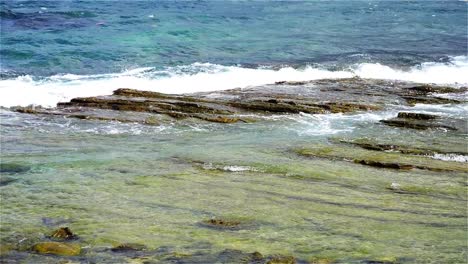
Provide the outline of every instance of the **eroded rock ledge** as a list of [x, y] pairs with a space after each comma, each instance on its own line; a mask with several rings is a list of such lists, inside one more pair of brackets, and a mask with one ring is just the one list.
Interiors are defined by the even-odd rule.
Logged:
[[455, 89], [455, 88], [378, 80], [352, 78], [339, 80], [329, 79], [305, 82], [278, 82], [274, 84], [242, 89], [235, 89], [223, 91], [176, 95], [130, 89], [125, 88], [114, 91], [113, 95], [82, 98], [76, 98], [68, 102], [59, 103], [56, 108], [48, 109], [43, 108], [19, 107], [12, 109], [22, 113], [58, 115], [82, 119], [108, 120], [124, 122], [137, 122], [152, 125], [157, 125], [165, 121], [185, 119], [200, 120], [221, 123], [252, 122], [262, 116], [274, 114], [283, 114], [306, 113], [314, 114], [337, 113], [378, 110], [389, 104], [412, 105], [416, 103], [461, 103], [459, 100], [442, 98], [432, 95], [438, 93], [465, 93], [466, 88]]

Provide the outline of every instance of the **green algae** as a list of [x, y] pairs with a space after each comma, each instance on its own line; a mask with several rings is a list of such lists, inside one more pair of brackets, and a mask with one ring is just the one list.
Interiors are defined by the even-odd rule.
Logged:
[[416, 168], [437, 171], [453, 171], [468, 172], [468, 168], [465, 164], [456, 162], [436, 160], [429, 157], [421, 156], [417, 156], [403, 155], [399, 153], [393, 153], [377, 151], [372, 151], [364, 149], [359, 149], [346, 146], [330, 145], [317, 145], [309, 148], [299, 148], [294, 150], [298, 155], [344, 160], [351, 160], [366, 165], [395, 168], [399, 168], [399, 165], [407, 169]]
[[[2, 187], [2, 226], [0, 230], [3, 244], [15, 244], [27, 237], [22, 243], [23, 254], [57, 228], [68, 226], [80, 237], [80, 244], [87, 246], [81, 258], [99, 263], [104, 262], [123, 263], [134, 261], [190, 263], [199, 260], [205, 264], [231, 258], [237, 260], [250, 256], [251, 252], [261, 252], [264, 261], [275, 255], [292, 256], [298, 261], [329, 261], [343, 263], [372, 261], [406, 263], [428, 263], [435, 259], [443, 263], [456, 263], [466, 259], [466, 170], [454, 170], [467, 164], [432, 160], [427, 157], [415, 157], [407, 154], [372, 151], [353, 146], [327, 143], [326, 138], [320, 139], [308, 138], [293, 140], [291, 134], [279, 135], [266, 129], [258, 134], [260, 124], [241, 124], [246, 127], [238, 135], [233, 132], [234, 128], [149, 137], [145, 135], [100, 136], [83, 134], [79, 136], [52, 134], [33, 142], [46, 148], [63, 141], [68, 147], [64, 150], [42, 155], [27, 153], [20, 155], [5, 155], [9, 163], [41, 164], [42, 170], [13, 176], [22, 180]], [[443, 172], [419, 169], [401, 171], [365, 166], [352, 162], [355, 158], [372, 159], [380, 161], [402, 161], [414, 164], [451, 168]], [[252, 224], [232, 231], [200, 226], [201, 221], [213, 218], [228, 219]], [[111, 248], [128, 243], [144, 244], [147, 248], [144, 252], [111, 252]], [[37, 263], [51, 260], [44, 256], [30, 256]], [[229, 165], [248, 169], [239, 171], [225, 170]], [[394, 182], [401, 189], [389, 189]], [[54, 219], [45, 225], [43, 218]], [[452, 137], [448, 141], [456, 142], [458, 138]], [[290, 149], [298, 150], [302, 155], [298, 155]], [[16, 254], [12, 250], [7, 256]], [[118, 150], [125, 145], [125, 151]]]

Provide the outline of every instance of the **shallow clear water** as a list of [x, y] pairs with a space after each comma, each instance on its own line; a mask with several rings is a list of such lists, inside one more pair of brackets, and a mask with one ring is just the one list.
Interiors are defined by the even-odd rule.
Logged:
[[[430, 139], [433, 147], [454, 151], [464, 149], [459, 143], [466, 135], [441, 131], [423, 132], [392, 128], [379, 124], [377, 120], [394, 116], [400, 107], [381, 112], [346, 115], [297, 115], [281, 116], [251, 124], [208, 124], [188, 125], [176, 123], [160, 127], [22, 115], [2, 111], [2, 163], [27, 165], [27, 170], [6, 175], [16, 181], [2, 187], [2, 218], [1, 237], [5, 243], [32, 243], [57, 227], [66, 225], [79, 235], [87, 253], [81, 260], [127, 262], [131, 258], [103, 250], [123, 242], [143, 243], [151, 249], [166, 248], [170, 254], [213, 254], [228, 248], [248, 252], [258, 251], [265, 255], [276, 254], [293, 255], [300, 259], [328, 258], [344, 262], [383, 259], [394, 259], [406, 263], [461, 263], [466, 257], [466, 172], [399, 171], [368, 167], [343, 161], [300, 157], [293, 150], [298, 148], [330, 145], [327, 139], [369, 137], [416, 146]], [[214, 217], [241, 220], [245, 225], [239, 230], [221, 230], [204, 227], [200, 222]], [[393, 183], [418, 190], [416, 194], [396, 194], [387, 188]], [[37, 255], [26, 255], [25, 262], [45, 261]], [[146, 258], [164, 260], [165, 254]], [[438, 110], [453, 116], [444, 106]], [[467, 115], [465, 110], [454, 115]], [[51, 262], [61, 258], [49, 257]]]

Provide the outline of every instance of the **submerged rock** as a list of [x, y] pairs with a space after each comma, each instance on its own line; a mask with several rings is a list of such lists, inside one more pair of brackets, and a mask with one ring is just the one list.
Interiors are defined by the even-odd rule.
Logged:
[[402, 170], [409, 170], [415, 167], [414, 165], [408, 164], [404, 164], [393, 162], [382, 162], [370, 160], [356, 160], [353, 162], [358, 163], [364, 165], [381, 168], [399, 169]]
[[325, 257], [312, 257], [313, 258], [309, 259], [309, 262], [307, 263], [312, 264], [330, 264], [335, 263], [335, 260], [331, 258]]
[[14, 249], [14, 247], [10, 245], [6, 245], [2, 243], [0, 243], [0, 256], [6, 255], [7, 254]]
[[136, 243], [123, 243], [115, 247], [111, 248], [111, 251], [116, 252], [121, 252], [138, 251], [142, 251], [147, 249], [148, 248], [144, 245]]
[[237, 229], [240, 227], [241, 223], [240, 221], [224, 219], [219, 219], [213, 218], [211, 219], [210, 219], [202, 221], [202, 224], [207, 226], [212, 227], [223, 229]]
[[278, 255], [270, 257], [267, 261], [266, 264], [294, 264], [296, 263], [296, 259], [292, 256], [289, 256]]
[[17, 181], [18, 180], [14, 178], [1, 176], [0, 179], [0, 186], [5, 186], [9, 184]]
[[42, 242], [38, 243], [33, 246], [33, 250], [41, 254], [49, 254], [65, 256], [73, 256], [78, 255], [81, 253], [81, 249], [80, 245], [71, 243], [51, 242]]
[[408, 155], [396, 152], [380, 152], [352, 147], [336, 145], [325, 145], [323, 146], [315, 146], [307, 148], [295, 149], [294, 151], [299, 155], [307, 157], [316, 157], [349, 162], [351, 161], [355, 163], [378, 168], [385, 168], [407, 170], [415, 168], [416, 169], [436, 171], [451, 171], [468, 172], [467, 166], [462, 163], [449, 161], [436, 160], [431, 157], [425, 156], [420, 156]]
[[454, 149], [452, 148], [458, 146], [444, 146], [444, 148], [436, 147], [433, 146], [434, 142], [433, 141], [429, 141], [423, 145], [414, 146], [406, 145], [401, 145], [404, 143], [394, 143], [390, 144], [386, 143], [379, 143], [374, 140], [367, 138], [360, 138], [349, 140], [347, 139], [331, 138], [330, 141], [336, 143], [342, 143], [360, 147], [367, 150], [379, 151], [388, 152], [399, 152], [405, 154], [428, 156], [439, 156], [446, 155], [449, 161], [451, 156], [454, 159], [459, 158], [463, 158], [457, 156], [464, 156], [468, 155], [468, 150], [464, 150], [463, 147], [459, 147]]
[[387, 189], [395, 193], [404, 194], [429, 194], [435, 191], [428, 187], [412, 185], [401, 185], [396, 183], [392, 183]]
[[258, 252], [249, 253], [234, 249], [225, 249], [225, 250], [212, 254], [214, 253], [199, 252], [191, 254], [182, 254], [174, 252], [164, 259], [170, 263], [190, 264], [195, 263], [234, 263], [265, 264], [268, 259]]
[[0, 163], [0, 173], [13, 174], [23, 173], [29, 171], [31, 168], [28, 166], [16, 163]]

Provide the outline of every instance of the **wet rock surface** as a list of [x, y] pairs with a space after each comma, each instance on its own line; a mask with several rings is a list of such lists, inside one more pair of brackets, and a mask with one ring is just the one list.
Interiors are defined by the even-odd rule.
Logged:
[[[18, 112], [30, 114], [60, 115], [72, 118], [124, 122], [136, 122], [149, 125], [156, 125], [173, 120], [194, 120], [218, 123], [252, 122], [259, 118], [246, 118], [245, 116], [255, 116], [259, 117], [274, 114], [286, 114], [307, 113], [311, 114], [344, 113], [379, 110], [389, 104], [400, 104], [413, 105], [417, 103], [439, 104], [444, 103], [458, 103], [462, 101], [435, 97], [431, 94], [440, 92], [449, 93], [464, 93], [464, 88], [457, 89], [453, 88], [425, 85], [420, 86], [408, 83], [352, 78], [336, 80], [327, 79], [314, 81], [298, 82], [278, 82], [274, 84], [250, 88], [190, 94], [175, 95], [124, 88], [114, 91], [113, 95], [73, 99], [69, 102], [59, 103], [56, 108], [27, 107], [17, 107], [12, 109]], [[410, 124], [406, 127], [421, 128], [425, 125]], [[386, 122], [397, 125], [402, 123], [398, 121]]]
[[456, 131], [460, 131], [464, 133], [468, 131], [466, 120], [457, 119], [453, 118], [444, 118], [440, 116], [426, 114], [420, 113], [414, 113], [400, 112], [396, 118], [385, 120], [381, 120], [381, 122], [387, 125], [397, 127], [416, 129], [420, 130], [433, 129], [442, 129]]
[[67, 227], [63, 227], [56, 230], [52, 233], [50, 237], [53, 239], [57, 239], [68, 240], [76, 239], [78, 237]]

